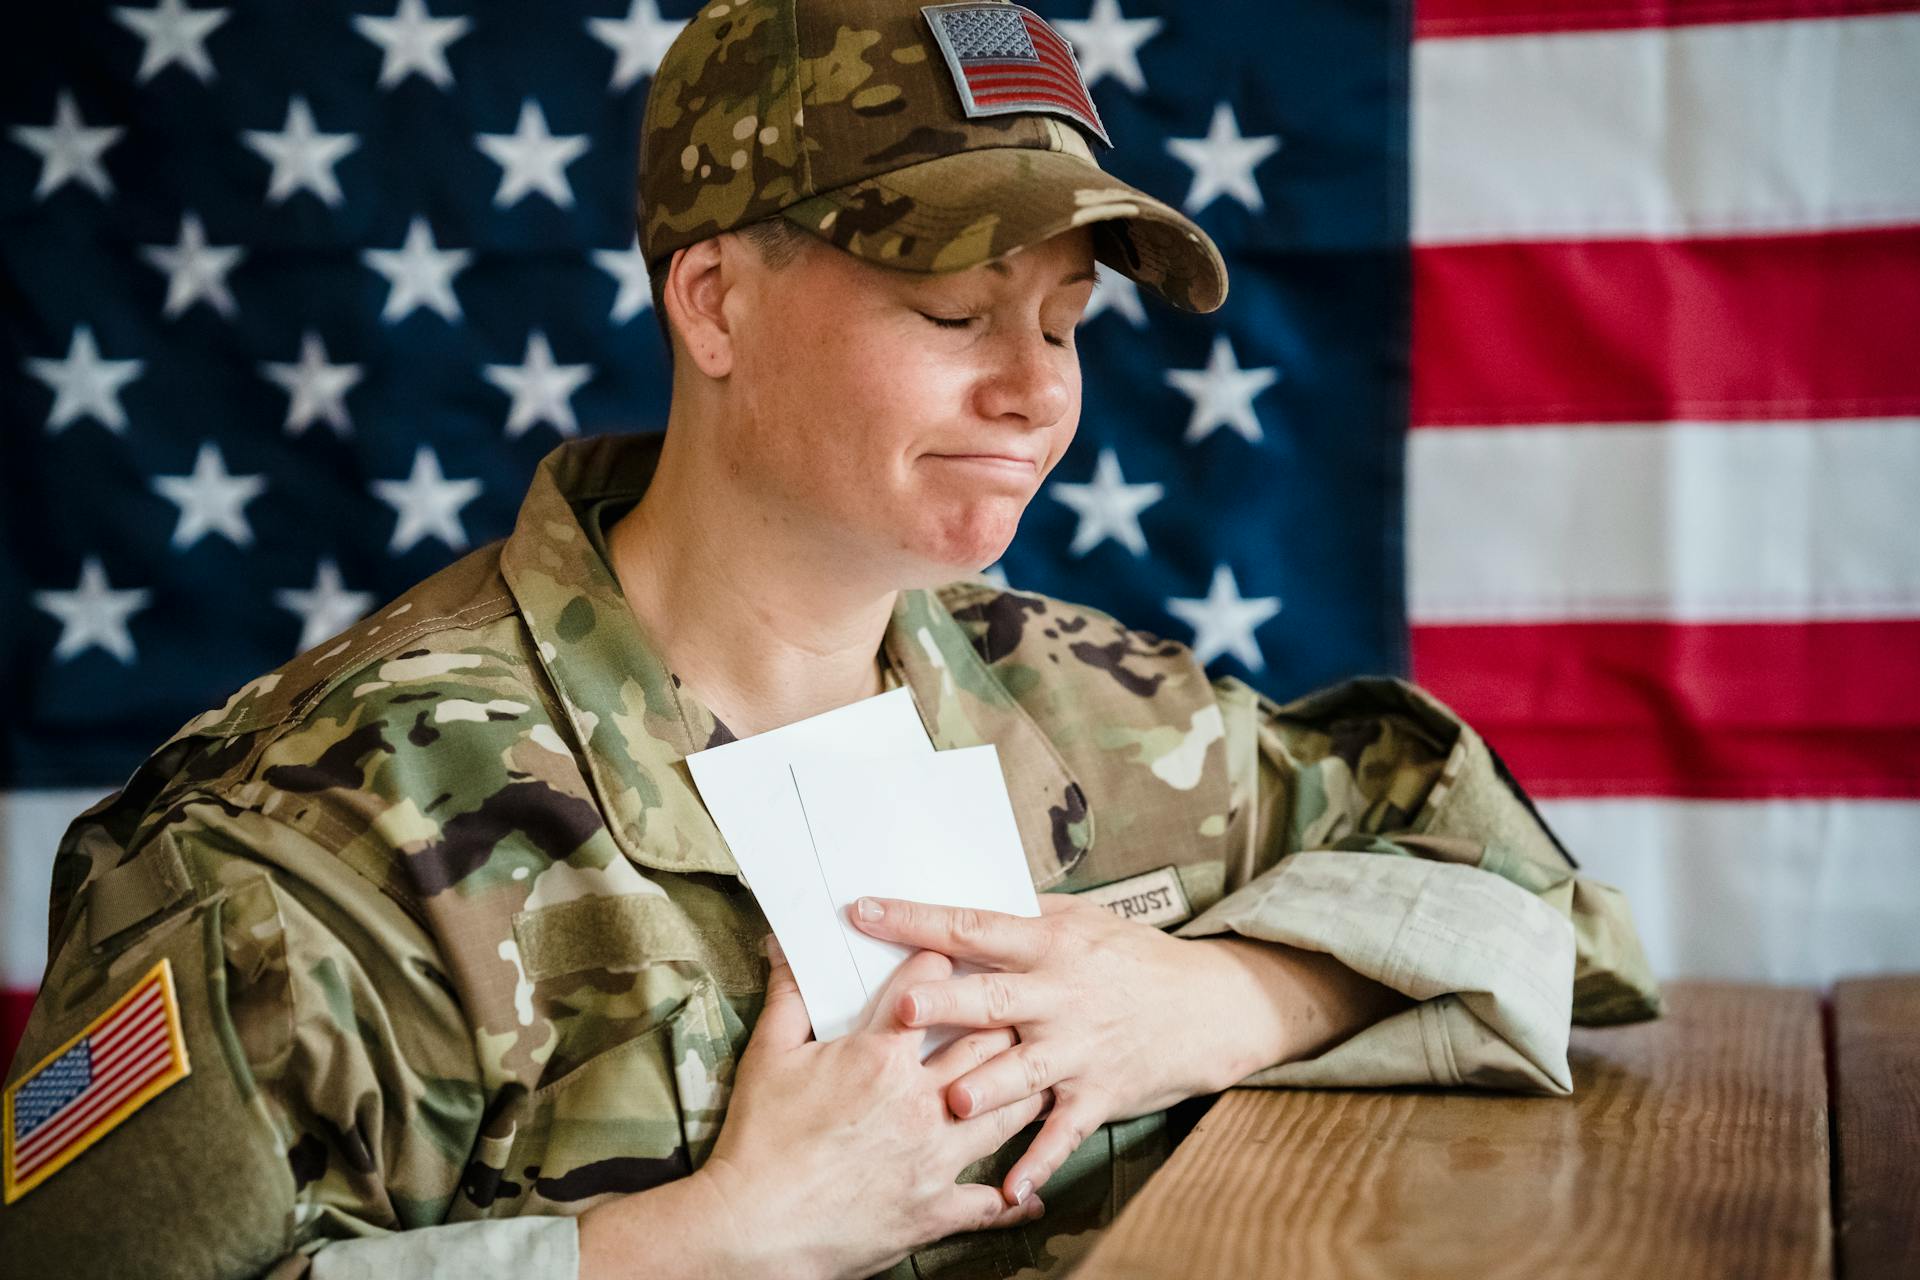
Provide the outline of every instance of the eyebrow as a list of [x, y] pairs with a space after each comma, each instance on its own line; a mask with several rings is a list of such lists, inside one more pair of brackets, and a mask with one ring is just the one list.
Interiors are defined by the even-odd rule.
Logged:
[[[1068, 285], [1084, 281], [1097, 281], [1097, 267], [1088, 271], [1069, 274], [1060, 281], [1061, 286]], [[1011, 275], [1011, 269], [1006, 263], [996, 260], [983, 263], [987, 269], [1003, 277]]]

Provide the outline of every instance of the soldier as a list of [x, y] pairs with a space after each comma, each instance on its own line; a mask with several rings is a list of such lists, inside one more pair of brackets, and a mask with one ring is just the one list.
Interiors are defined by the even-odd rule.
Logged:
[[[865, 0], [719, 0], [694, 19], [665, 56], [646, 104], [639, 222], [675, 371], [667, 432], [564, 443], [539, 468], [513, 531], [192, 721], [65, 835], [54, 871], [49, 969], [8, 1084], [2, 1255], [32, 1276], [276, 1277], [995, 1276], [1062, 1275], [1170, 1149], [1169, 1107], [1232, 1085], [1462, 1085], [1568, 1094], [1568, 1024], [1649, 1018], [1660, 1008], [1623, 901], [1579, 872], [1480, 736], [1427, 693], [1398, 678], [1354, 679], [1284, 705], [1099, 611], [983, 579], [1077, 427], [1080, 379], [1071, 337], [1099, 261], [1189, 312], [1218, 307], [1227, 279], [1215, 245], [1183, 215], [1099, 170], [1106, 134], [1057, 35], [1019, 6]], [[917, 948], [852, 1035], [815, 1043], [796, 987], [685, 768], [688, 753], [905, 685], [937, 748], [996, 745], [1044, 915], [1032, 920], [893, 901], [861, 927]], [[922, 1064], [927, 1025], [974, 1028]]]

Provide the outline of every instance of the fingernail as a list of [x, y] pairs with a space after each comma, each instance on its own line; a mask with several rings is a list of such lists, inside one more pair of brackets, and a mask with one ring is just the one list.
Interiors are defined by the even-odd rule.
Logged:
[[908, 994], [904, 1001], [906, 1008], [905, 1019], [908, 1023], [918, 1022], [922, 1015], [922, 1000], [915, 994]]
[[883, 918], [884, 910], [881, 904], [872, 898], [862, 897], [857, 901], [857, 911], [862, 920], [875, 921]]
[[973, 1114], [977, 1106], [977, 1096], [971, 1087], [961, 1087], [960, 1093], [962, 1104], [961, 1114], [964, 1116]]
[[1030, 1179], [1022, 1179], [1016, 1187], [1015, 1192], [1016, 1202], [1020, 1204], [1026, 1204], [1033, 1192], [1033, 1185]]

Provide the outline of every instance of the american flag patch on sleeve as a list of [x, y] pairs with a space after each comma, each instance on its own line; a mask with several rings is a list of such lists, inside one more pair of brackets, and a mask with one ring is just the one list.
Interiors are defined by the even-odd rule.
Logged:
[[8, 1205], [62, 1168], [158, 1094], [190, 1072], [169, 960], [162, 958], [135, 986], [68, 1042], [7, 1088], [4, 1099], [4, 1198]]
[[970, 118], [1009, 113], [1050, 112], [1068, 117], [1092, 132], [1103, 144], [1112, 147], [1070, 45], [1037, 14], [1019, 5], [995, 2], [929, 5], [922, 8], [955, 80], [966, 115]]

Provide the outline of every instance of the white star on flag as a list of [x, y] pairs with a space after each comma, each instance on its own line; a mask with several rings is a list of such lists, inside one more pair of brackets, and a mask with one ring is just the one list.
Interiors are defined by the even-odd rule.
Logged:
[[1243, 137], [1232, 107], [1224, 101], [1216, 105], [1207, 137], [1201, 139], [1173, 138], [1166, 140], [1166, 149], [1194, 169], [1194, 179], [1182, 207], [1190, 215], [1199, 213], [1222, 194], [1231, 195], [1254, 213], [1263, 210], [1263, 200], [1253, 172], [1256, 166], [1280, 148], [1281, 140], [1275, 135]]
[[228, 473], [221, 450], [210, 440], [200, 445], [192, 474], [184, 476], [154, 476], [150, 482], [154, 490], [179, 506], [181, 512], [170, 544], [177, 550], [189, 549], [208, 533], [219, 533], [243, 548], [252, 544], [252, 532], [244, 513], [245, 504], [261, 495], [268, 486], [264, 476], [236, 476]]
[[140, 246], [141, 256], [168, 277], [167, 295], [163, 307], [163, 315], [171, 320], [199, 300], [206, 299], [222, 317], [232, 318], [237, 306], [226, 284], [226, 276], [246, 254], [239, 246], [209, 246], [200, 218], [193, 211], [183, 214], [178, 242], [173, 246]]
[[1053, 497], [1075, 510], [1081, 517], [1069, 551], [1076, 556], [1083, 555], [1109, 536], [1117, 540], [1135, 556], [1144, 555], [1149, 547], [1139, 524], [1139, 513], [1162, 497], [1165, 491], [1161, 483], [1126, 484], [1114, 448], [1103, 447], [1098, 458], [1094, 479], [1088, 483], [1056, 482], [1048, 487]]
[[609, 86], [611, 92], [622, 92], [642, 77], [654, 74], [663, 55], [685, 25], [685, 20], [662, 19], [655, 0], [633, 0], [625, 19], [588, 18], [588, 31], [618, 55]]
[[36, 606], [58, 618], [62, 630], [52, 654], [56, 661], [64, 662], [93, 647], [103, 648], [125, 665], [134, 661], [138, 653], [127, 625], [132, 614], [148, 606], [152, 593], [145, 589], [112, 589], [99, 557], [85, 557], [78, 585], [71, 591], [42, 590], [32, 593]]
[[36, 201], [45, 199], [69, 181], [78, 181], [103, 198], [112, 194], [112, 184], [101, 157], [126, 132], [122, 126], [86, 126], [70, 92], [62, 89], [57, 96], [55, 116], [49, 126], [14, 125], [9, 132], [15, 141], [40, 155], [43, 165], [34, 193]]
[[425, 537], [437, 537], [456, 551], [467, 547], [467, 537], [459, 517], [459, 510], [479, 496], [483, 487], [477, 479], [450, 480], [445, 477], [436, 454], [430, 447], [422, 445], [416, 451], [411, 472], [405, 481], [375, 480], [369, 486], [378, 497], [394, 508], [398, 516], [389, 549], [393, 554], [403, 554]]
[[410, 222], [404, 242], [398, 250], [365, 250], [362, 255], [363, 262], [386, 278], [391, 287], [380, 317], [389, 325], [407, 316], [416, 308], [425, 306], [449, 321], [459, 321], [463, 314], [452, 287], [453, 277], [470, 263], [472, 253], [462, 249], [439, 250], [427, 219], [416, 215]]
[[1121, 315], [1135, 328], [1146, 328], [1149, 322], [1135, 281], [1110, 268], [1097, 271], [1096, 283], [1081, 321], [1084, 325], [1111, 309]]
[[1241, 370], [1228, 336], [1216, 334], [1207, 366], [1204, 370], [1169, 370], [1164, 372], [1165, 380], [1191, 398], [1195, 404], [1183, 442], [1191, 445], [1205, 439], [1220, 425], [1227, 425], [1250, 442], [1258, 442], [1264, 437], [1253, 403], [1256, 396], [1279, 380], [1280, 374], [1274, 366]]
[[1226, 564], [1217, 564], [1206, 599], [1169, 598], [1164, 604], [1169, 613], [1193, 627], [1196, 634], [1191, 646], [1196, 660], [1203, 667], [1222, 652], [1229, 652], [1251, 671], [1263, 670], [1265, 661], [1252, 631], [1279, 612], [1282, 605], [1278, 597], [1242, 599], [1232, 569]]
[[300, 190], [310, 191], [331, 207], [340, 204], [344, 198], [332, 168], [360, 145], [357, 135], [350, 133], [330, 134], [320, 132], [305, 97], [292, 95], [282, 131], [246, 130], [242, 134], [247, 145], [271, 163], [272, 169], [266, 200], [277, 205]]
[[352, 20], [356, 30], [383, 49], [383, 61], [377, 87], [389, 90], [411, 74], [419, 74], [440, 89], [450, 89], [455, 82], [446, 58], [446, 47], [470, 31], [471, 20], [464, 16], [433, 18], [422, 0], [400, 0], [397, 10], [390, 18], [356, 14]]
[[488, 380], [513, 397], [506, 429], [507, 438], [517, 439], [538, 422], [547, 422], [569, 438], [577, 433], [577, 423], [570, 402], [571, 395], [594, 375], [593, 365], [558, 365], [544, 332], [536, 329], [529, 334], [522, 364], [486, 364], [484, 371]]
[[1137, 60], [1140, 46], [1158, 34], [1164, 24], [1159, 18], [1126, 19], [1116, 0], [1094, 0], [1091, 12], [1085, 20], [1057, 19], [1051, 23], [1070, 41], [1087, 85], [1091, 88], [1106, 74], [1111, 73], [1133, 93], [1146, 91], [1146, 81]]
[[323, 341], [317, 333], [307, 330], [302, 336], [299, 360], [294, 363], [264, 362], [259, 366], [262, 374], [286, 390], [291, 398], [283, 430], [290, 435], [301, 436], [316, 418], [325, 421], [337, 436], [344, 437], [351, 433], [351, 422], [343, 398], [364, 377], [360, 364], [331, 365]]
[[276, 604], [302, 617], [302, 629], [295, 653], [304, 652], [351, 626], [367, 613], [374, 603], [373, 593], [347, 590], [336, 563], [331, 558], [323, 558], [318, 562], [314, 586], [309, 589], [279, 589], [274, 592]]
[[215, 79], [215, 68], [204, 46], [206, 38], [229, 18], [227, 9], [190, 10], [182, 0], [160, 0], [154, 9], [115, 7], [112, 12], [116, 21], [144, 40], [144, 51], [135, 82], [143, 84], [176, 61], [205, 84]]
[[636, 242], [624, 250], [594, 250], [592, 256], [596, 265], [611, 276], [618, 285], [618, 291], [611, 313], [613, 323], [623, 323], [641, 311], [652, 308], [650, 281], [643, 251]]
[[28, 370], [55, 391], [55, 400], [45, 427], [55, 435], [80, 417], [92, 416], [112, 432], [124, 432], [127, 420], [118, 396], [125, 385], [141, 375], [146, 361], [140, 359], [108, 360], [102, 359], [89, 325], [76, 325], [65, 359], [36, 357], [26, 360]]
[[572, 207], [573, 195], [563, 169], [590, 148], [585, 135], [555, 136], [550, 133], [543, 110], [533, 98], [524, 99], [514, 134], [476, 134], [474, 143], [503, 169], [494, 202], [497, 207], [510, 207], [532, 191], [540, 192], [562, 208]]

